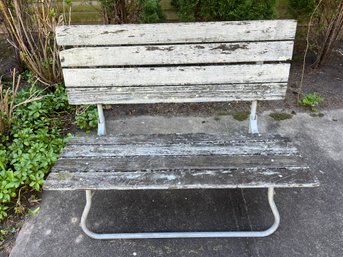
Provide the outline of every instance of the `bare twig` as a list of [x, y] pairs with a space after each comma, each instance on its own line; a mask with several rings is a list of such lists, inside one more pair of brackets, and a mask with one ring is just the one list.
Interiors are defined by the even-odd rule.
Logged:
[[55, 84], [62, 81], [62, 76], [61, 65], [58, 56], [58, 49], [54, 35], [55, 27], [63, 23], [63, 16], [55, 14], [52, 4], [52, 0], [48, 0], [31, 3], [27, 0], [11, 0], [13, 1], [0, 0], [0, 16], [4, 19], [5, 26], [10, 38], [11, 45], [15, 47], [16, 51], [29, 70], [35, 74], [43, 84], [50, 85]]
[[14, 68], [12, 78], [12, 87], [5, 90], [3, 85], [0, 80], [0, 134], [7, 134], [10, 128], [12, 121], [12, 116], [15, 109], [19, 106], [35, 101], [39, 100], [43, 97], [38, 97], [34, 94], [30, 95], [27, 99], [19, 103], [15, 103], [18, 90], [20, 85], [21, 78], [20, 74], [17, 78], [16, 74], [16, 70]]
[[297, 94], [297, 98], [299, 102], [300, 98], [300, 94], [301, 96], [303, 82], [305, 70], [306, 63], [306, 59], [310, 43], [309, 42], [309, 38], [312, 21], [312, 20], [320, 5], [322, 4], [323, 0], [320, 0], [315, 8], [312, 13], [309, 20], [307, 32], [306, 39], [306, 48], [304, 54], [303, 60], [301, 77]]
[[317, 58], [313, 65], [313, 68], [318, 68], [327, 60], [331, 53], [334, 47], [335, 42], [337, 41], [339, 36], [342, 32], [343, 26], [343, 3], [340, 3], [337, 10], [338, 10], [334, 16], [333, 16], [329, 22], [329, 25], [326, 31], [326, 33], [322, 44], [321, 45]]

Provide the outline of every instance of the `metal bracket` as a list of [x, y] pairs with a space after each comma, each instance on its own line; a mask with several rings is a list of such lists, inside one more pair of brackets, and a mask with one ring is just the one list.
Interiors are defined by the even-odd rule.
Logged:
[[104, 118], [103, 106], [101, 104], [97, 104], [98, 114], [99, 119], [98, 122], [98, 135], [101, 136], [106, 135], [105, 116]]
[[157, 232], [135, 233], [118, 233], [108, 234], [104, 233], [104, 234], [95, 233], [91, 231], [87, 228], [86, 223], [87, 217], [91, 207], [92, 198], [92, 194], [91, 190], [86, 190], [86, 203], [81, 219], [80, 225], [85, 233], [90, 237], [94, 239], [137, 239], [170, 238], [215, 238], [238, 237], [265, 237], [270, 235], [276, 231], [279, 225], [280, 221], [280, 216], [274, 201], [274, 188], [270, 187], [268, 190], [268, 201], [272, 211], [274, 218], [274, 222], [271, 227], [265, 230], [261, 231], [239, 231], [197, 232]]

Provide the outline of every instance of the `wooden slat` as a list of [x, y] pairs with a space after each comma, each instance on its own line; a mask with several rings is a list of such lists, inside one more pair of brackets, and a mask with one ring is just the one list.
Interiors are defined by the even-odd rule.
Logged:
[[260, 188], [275, 187], [279, 188], [302, 187], [313, 187], [319, 185], [318, 180], [313, 176], [308, 168], [286, 168], [274, 169], [262, 168], [257, 170], [253, 168], [248, 169], [198, 170], [183, 170], [161, 171], [139, 172], [95, 172], [89, 173], [81, 172], [69, 173], [71, 172], [51, 173], [44, 185], [44, 190], [83, 190], [87, 189], [94, 190], [138, 190], [161, 189], [221, 189], [244, 188]]
[[[267, 155], [282, 155], [287, 156], [299, 154], [296, 148], [283, 139], [266, 140], [262, 136], [258, 141], [254, 135], [238, 139], [222, 139], [218, 136], [214, 136], [210, 137], [203, 134], [187, 134], [178, 136], [170, 135], [159, 135], [154, 137], [142, 135], [137, 143], [134, 136], [131, 140], [120, 139], [122, 136], [106, 136], [107, 143], [103, 144], [99, 144], [80, 143], [80, 138], [75, 145], [72, 140], [64, 149], [60, 158], [107, 158], [118, 157], [141, 156], [209, 156], [214, 155], [233, 156], [242, 155], [240, 156]], [[153, 139], [159, 137], [163, 138], [161, 140]], [[121, 143], [117, 143], [118, 139]], [[124, 138], [128, 138], [126, 135]]]
[[188, 133], [177, 134], [179, 133], [175, 133], [171, 134], [130, 134], [108, 135], [106, 137], [100, 136], [79, 136], [72, 138], [67, 145], [125, 145], [129, 144], [158, 146], [165, 145], [185, 144], [200, 145], [235, 145], [246, 145], [263, 144], [269, 147], [275, 145], [282, 146], [286, 146], [291, 143], [290, 139], [286, 137], [282, 137], [279, 135], [256, 135], [252, 134], [238, 135], [234, 137], [229, 134]]
[[270, 83], [256, 84], [252, 83], [248, 84], [208, 85], [174, 86], [157, 86], [151, 87], [147, 86], [131, 87], [112, 87], [90, 88], [67, 88], [69, 103], [77, 105], [84, 104], [128, 104], [151, 103], [175, 103], [198, 102], [214, 102], [237, 101], [268, 100], [282, 100], [285, 96], [287, 88], [287, 83]]
[[118, 87], [141, 86], [176, 85], [196, 85], [236, 83], [254, 83], [277, 82], [287, 82], [289, 73], [290, 64], [285, 63], [283, 64], [243, 65], [231, 65], [227, 66], [223, 65], [213, 66], [197, 66], [175, 67], [160, 67], [150, 68], [146, 67], [140, 68], [106, 68], [96, 69], [92, 68], [88, 69], [64, 69], [63, 71], [66, 87]]
[[266, 148], [264, 145], [248, 146], [226, 146], [225, 148], [222, 146], [204, 146], [200, 147], [196, 146], [178, 144], [180, 145], [154, 147], [133, 145], [120, 145], [122, 146], [112, 145], [95, 146], [87, 145], [86, 146], [80, 145], [76, 146], [70, 145], [61, 155], [62, 158], [74, 158], [78, 156], [85, 157], [96, 157], [109, 158], [119, 156], [123, 157], [136, 156], [195, 156], [200, 155], [204, 156], [213, 155], [240, 156], [245, 155], [249, 156], [256, 155], [284, 155], [288, 156], [293, 155], [297, 152], [296, 148], [292, 147], [287, 148], [281, 147]]
[[148, 65], [195, 64], [218, 63], [260, 62], [277, 61], [286, 61], [292, 59], [293, 41], [281, 41], [283, 42], [233, 43], [209, 44], [177, 45], [151, 46], [99, 47], [87, 47], [68, 49], [60, 53], [61, 62], [63, 67], [77, 67], [122, 66]]
[[191, 170], [210, 169], [214, 167], [218, 169], [225, 169], [229, 167], [232, 169], [243, 168], [254, 168], [258, 167], [271, 168], [289, 167], [305, 168], [307, 167], [299, 156], [274, 155], [272, 159], [270, 156], [262, 155], [247, 155], [238, 157], [236, 156], [208, 156], [169, 156], [165, 157], [157, 156], [138, 156], [116, 157], [107, 158], [99, 157], [87, 157], [63, 158], [59, 161], [57, 163], [52, 170], [52, 172], [119, 172], [159, 170], [166, 170], [170, 169], [177, 170]]
[[296, 25], [296, 21], [292, 20], [267, 20], [265, 21], [241, 21], [198, 23], [176, 23], [154, 24], [136, 24], [114, 25], [104, 25], [62, 26], [57, 28], [56, 35], [58, 44], [62, 46], [77, 46], [124, 45], [159, 44], [182, 43], [219, 42], [229, 42], [250, 41], [288, 40], [294, 40]]

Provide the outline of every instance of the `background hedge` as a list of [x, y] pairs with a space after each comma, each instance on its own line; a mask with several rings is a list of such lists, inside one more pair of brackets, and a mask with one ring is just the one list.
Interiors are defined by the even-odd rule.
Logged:
[[179, 17], [183, 21], [212, 21], [235, 20], [246, 20], [269, 19], [275, 18], [276, 14], [276, 0], [172, 0], [172, 4], [177, 8]]

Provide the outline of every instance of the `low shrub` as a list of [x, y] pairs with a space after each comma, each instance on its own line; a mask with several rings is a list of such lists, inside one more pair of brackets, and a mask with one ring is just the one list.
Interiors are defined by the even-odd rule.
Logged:
[[112, 24], [135, 23], [153, 23], [163, 21], [165, 18], [160, 5], [160, 0], [99, 0], [101, 6], [103, 17], [105, 24]]
[[258, 1], [246, 0], [239, 1], [233, 0], [173, 0], [172, 4], [177, 8], [179, 17], [183, 21], [212, 21], [235, 20], [245, 20], [268, 19], [275, 17], [276, 11], [276, 0], [256, 0]]
[[289, 0], [288, 3], [288, 9], [291, 15], [296, 18], [300, 18], [302, 16], [308, 17], [313, 11], [317, 4], [318, 0]]
[[143, 0], [142, 3], [142, 15], [140, 19], [140, 22], [143, 23], [155, 23], [160, 22], [165, 20], [165, 16], [161, 8], [160, 1], [161, 0]]

